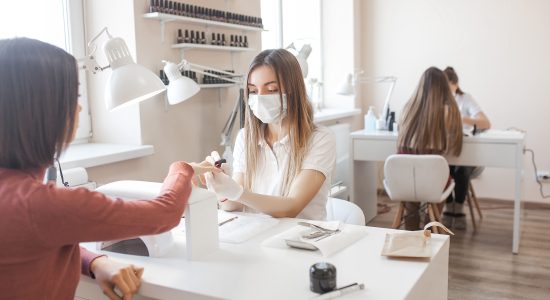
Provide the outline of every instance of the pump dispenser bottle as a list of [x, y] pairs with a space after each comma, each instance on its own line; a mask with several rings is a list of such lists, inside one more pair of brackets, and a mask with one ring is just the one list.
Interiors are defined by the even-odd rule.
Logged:
[[376, 120], [377, 120], [376, 116], [374, 112], [374, 107], [372, 106], [370, 106], [368, 111], [366, 115], [365, 113], [364, 120], [364, 128], [366, 132], [372, 132], [376, 131]]

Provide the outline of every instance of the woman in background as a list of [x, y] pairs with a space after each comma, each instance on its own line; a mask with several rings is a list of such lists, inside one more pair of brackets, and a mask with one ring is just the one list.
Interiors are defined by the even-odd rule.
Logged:
[[[455, 182], [454, 194], [448, 198], [445, 206], [445, 210], [443, 214], [442, 222], [450, 228], [461, 229], [466, 229], [466, 224], [465, 215], [463, 211], [463, 205], [469, 189], [470, 179], [471, 175], [475, 172], [479, 174], [483, 169], [482, 167], [462, 166], [450, 166], [452, 176]], [[444, 72], [448, 79], [449, 86], [459, 108], [462, 118], [463, 130], [469, 134], [475, 131], [485, 130], [491, 128], [491, 123], [478, 104], [471, 95], [462, 91], [458, 85], [459, 81], [455, 70], [451, 67], [447, 67]]]
[[118, 263], [107, 258], [89, 252], [79, 246], [80, 242], [115, 240], [164, 232], [176, 226], [180, 221], [191, 190], [192, 175], [218, 171], [207, 162], [201, 165], [176, 162], [171, 165], [160, 194], [156, 199], [144, 201], [125, 201], [121, 199], [111, 199], [100, 193], [81, 188], [74, 189], [56, 188], [54, 184], [43, 185], [44, 170], [58, 158], [74, 137], [78, 121], [78, 72], [75, 58], [60, 48], [33, 39], [17, 38], [0, 40], [0, 292], [0, 299], [74, 299], [76, 289], [81, 273], [97, 279], [104, 292], [110, 299], [122, 299], [114, 291], [114, 285], [122, 292], [124, 299], [130, 299], [139, 287], [143, 269]]
[[[429, 67], [422, 75], [416, 90], [412, 97], [404, 107], [402, 119], [399, 126], [397, 145], [399, 154], [415, 154], [460, 155], [462, 148], [462, 125], [460, 112], [448, 85], [447, 78], [441, 70], [435, 67]], [[418, 230], [420, 224], [419, 203], [408, 201], [405, 205], [406, 210], [405, 229], [410, 230]]]
[[[313, 109], [307, 97], [301, 70], [298, 61], [291, 53], [283, 49], [264, 50], [255, 57], [250, 66], [247, 79], [247, 101], [244, 127], [239, 133], [236, 140], [233, 159], [234, 167], [233, 178], [221, 173], [206, 176], [207, 186], [218, 194], [219, 199], [229, 199], [220, 206], [226, 210], [241, 210], [246, 209], [263, 213], [276, 217], [294, 217], [319, 220], [326, 220], [326, 204], [331, 182], [331, 174], [335, 164], [335, 139], [330, 129], [313, 124]], [[214, 151], [211, 161], [219, 159], [219, 155]]]

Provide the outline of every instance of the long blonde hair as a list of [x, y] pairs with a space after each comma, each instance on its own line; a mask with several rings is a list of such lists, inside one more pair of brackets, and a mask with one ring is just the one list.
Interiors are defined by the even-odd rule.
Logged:
[[[251, 73], [260, 66], [269, 66], [275, 74], [278, 83], [281, 102], [283, 101], [282, 92], [284, 87], [287, 101], [287, 109], [286, 118], [289, 127], [290, 157], [286, 169], [282, 187], [282, 196], [288, 195], [292, 181], [300, 171], [305, 153], [308, 148], [309, 142], [315, 128], [313, 121], [313, 108], [308, 100], [300, 66], [296, 58], [289, 52], [283, 49], [272, 49], [263, 51], [255, 57], [250, 65], [247, 80], [248, 87]], [[262, 123], [252, 112], [248, 104], [248, 91], [247, 93], [245, 111], [245, 152], [247, 169], [244, 178], [245, 187], [251, 190], [257, 169], [260, 149], [259, 142], [263, 138], [261, 129]], [[280, 105], [282, 111], [283, 103]]]
[[423, 74], [413, 97], [409, 100], [404, 109], [399, 131], [398, 143], [398, 147], [401, 151], [418, 154], [449, 154], [457, 156], [460, 155], [462, 148], [462, 139], [463, 135], [461, 114], [452, 94], [449, 87], [447, 78], [441, 70], [435, 67], [430, 67]]

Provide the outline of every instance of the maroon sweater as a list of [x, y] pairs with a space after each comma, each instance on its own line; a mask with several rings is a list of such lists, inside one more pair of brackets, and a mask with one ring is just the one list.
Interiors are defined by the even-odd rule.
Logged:
[[180, 163], [172, 166], [165, 180], [160, 194], [155, 200], [127, 201], [109, 198], [102, 194], [82, 188], [74, 189], [59, 188], [41, 183], [44, 170], [17, 170], [0, 168], [0, 299], [73, 299], [81, 271], [85, 274], [89, 274], [89, 264], [95, 255], [79, 248], [79, 242], [113, 240], [165, 232], [179, 224], [191, 190], [190, 181], [193, 175], [193, 170], [188, 164]]

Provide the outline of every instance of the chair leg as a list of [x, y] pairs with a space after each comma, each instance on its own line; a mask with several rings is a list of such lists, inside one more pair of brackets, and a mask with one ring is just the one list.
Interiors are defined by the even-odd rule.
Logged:
[[468, 203], [468, 207], [470, 212], [470, 218], [471, 218], [474, 229], [474, 231], [477, 229], [474, 212], [473, 209], [473, 203], [471, 195], [469, 193], [466, 195], [466, 199]]
[[401, 202], [400, 201], [398, 210], [394, 218], [393, 225], [392, 223], [392, 228], [397, 229], [400, 227], [401, 221], [401, 220], [403, 216], [404, 209], [405, 207], [403, 202]]
[[[437, 209], [433, 203], [429, 203], [428, 206], [428, 212], [430, 219], [431, 222], [435, 221], [435, 218], [434, 209], [437, 210]], [[432, 229], [433, 233], [434, 233], [438, 234], [439, 232], [438, 228], [435, 226], [433, 226]]]
[[433, 207], [434, 215], [436, 221], [441, 222], [441, 214], [443, 207], [443, 203], [439, 203], [435, 204], [435, 203], [431, 206]]
[[475, 206], [477, 211], [480, 218], [481, 219], [483, 218], [481, 210], [475, 194], [475, 192], [473, 187], [470, 182], [469, 189], [469, 191], [471, 195]]

